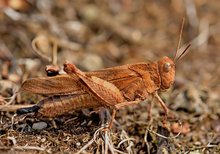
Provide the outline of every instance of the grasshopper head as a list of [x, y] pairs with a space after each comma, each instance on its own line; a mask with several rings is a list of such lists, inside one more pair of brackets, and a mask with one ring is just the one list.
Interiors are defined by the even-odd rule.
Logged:
[[157, 61], [159, 72], [161, 80], [161, 90], [164, 90], [170, 88], [170, 86], [174, 83], [175, 73], [175, 63], [171, 59], [167, 57], [165, 57], [161, 58], [161, 59]]

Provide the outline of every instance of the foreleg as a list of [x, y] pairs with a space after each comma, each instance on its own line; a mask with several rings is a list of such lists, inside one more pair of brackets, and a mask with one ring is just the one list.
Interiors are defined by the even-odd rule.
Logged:
[[156, 94], [155, 92], [154, 97], [157, 101], [158, 102], [159, 102], [163, 109], [165, 113], [163, 121], [163, 125], [166, 126], [167, 124], [167, 118], [169, 109], [168, 109], [166, 105], [157, 93]]

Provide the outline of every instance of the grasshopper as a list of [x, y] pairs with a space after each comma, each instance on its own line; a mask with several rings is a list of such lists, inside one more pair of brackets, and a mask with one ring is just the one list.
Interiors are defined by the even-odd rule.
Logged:
[[153, 97], [162, 107], [165, 113], [163, 123], [166, 124], [168, 109], [164, 102], [158, 95], [158, 91], [163, 91], [169, 88], [173, 85], [175, 76], [175, 64], [186, 52], [190, 45], [189, 44], [177, 59], [176, 52], [174, 59], [168, 57], [164, 57], [155, 62], [147, 63], [139, 63], [123, 65], [91, 72], [83, 72], [73, 64], [69, 63], [64, 63], [64, 70], [67, 74], [52, 76], [54, 77], [43, 77], [26, 80], [21, 87], [21, 91], [48, 96], [48, 97], [42, 100], [37, 104], [27, 108], [22, 108], [17, 110], [17, 114], [23, 114], [31, 112], [36, 112], [47, 117], [54, 117], [70, 111], [87, 108], [93, 108], [106, 107], [112, 109], [111, 121], [107, 127], [111, 128], [116, 114], [116, 111], [126, 106], [137, 104], [150, 97]]
[[[67, 73], [63, 75], [58, 75], [51, 77], [45, 77], [29, 79], [24, 82], [21, 87], [21, 91], [48, 96], [48, 97], [42, 100], [37, 104], [30, 107], [17, 109], [17, 114], [23, 114], [32, 112], [36, 112], [47, 117], [54, 117], [73, 110], [88, 108], [93, 108], [106, 107], [112, 109], [111, 120], [107, 128], [111, 128], [116, 115], [116, 111], [126, 106], [138, 104], [152, 96], [162, 107], [165, 113], [163, 123], [166, 126], [168, 112], [168, 108], [158, 94], [158, 91], [163, 91], [169, 88], [173, 85], [175, 77], [175, 63], [184, 56], [190, 46], [189, 44], [179, 56], [177, 56], [184, 24], [184, 20], [183, 18], [177, 49], [173, 59], [165, 56], [157, 61], [149, 63], [139, 63], [123, 65], [91, 72], [83, 72], [73, 64], [69, 63], [64, 63], [64, 71]], [[48, 75], [53, 74], [57, 74], [57, 70], [55, 70], [48, 68]]]

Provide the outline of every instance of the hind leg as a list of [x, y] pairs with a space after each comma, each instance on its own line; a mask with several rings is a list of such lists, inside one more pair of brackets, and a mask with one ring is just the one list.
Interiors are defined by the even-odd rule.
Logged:
[[117, 110], [118, 110], [126, 106], [133, 105], [135, 105], [141, 102], [139, 101], [131, 101], [129, 102], [124, 102], [114, 105], [114, 107], [112, 113], [110, 122], [108, 128], [111, 129], [114, 121], [115, 119], [116, 114]]

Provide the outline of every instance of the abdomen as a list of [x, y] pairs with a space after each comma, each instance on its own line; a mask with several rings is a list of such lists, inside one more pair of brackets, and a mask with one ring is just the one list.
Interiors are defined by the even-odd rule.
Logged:
[[68, 112], [71, 111], [87, 108], [94, 108], [102, 106], [103, 105], [88, 94], [84, 94], [82, 95], [73, 95], [59, 96], [55, 96], [49, 97], [39, 102], [38, 105], [41, 108], [37, 111], [44, 116], [49, 117], [54, 117]]

